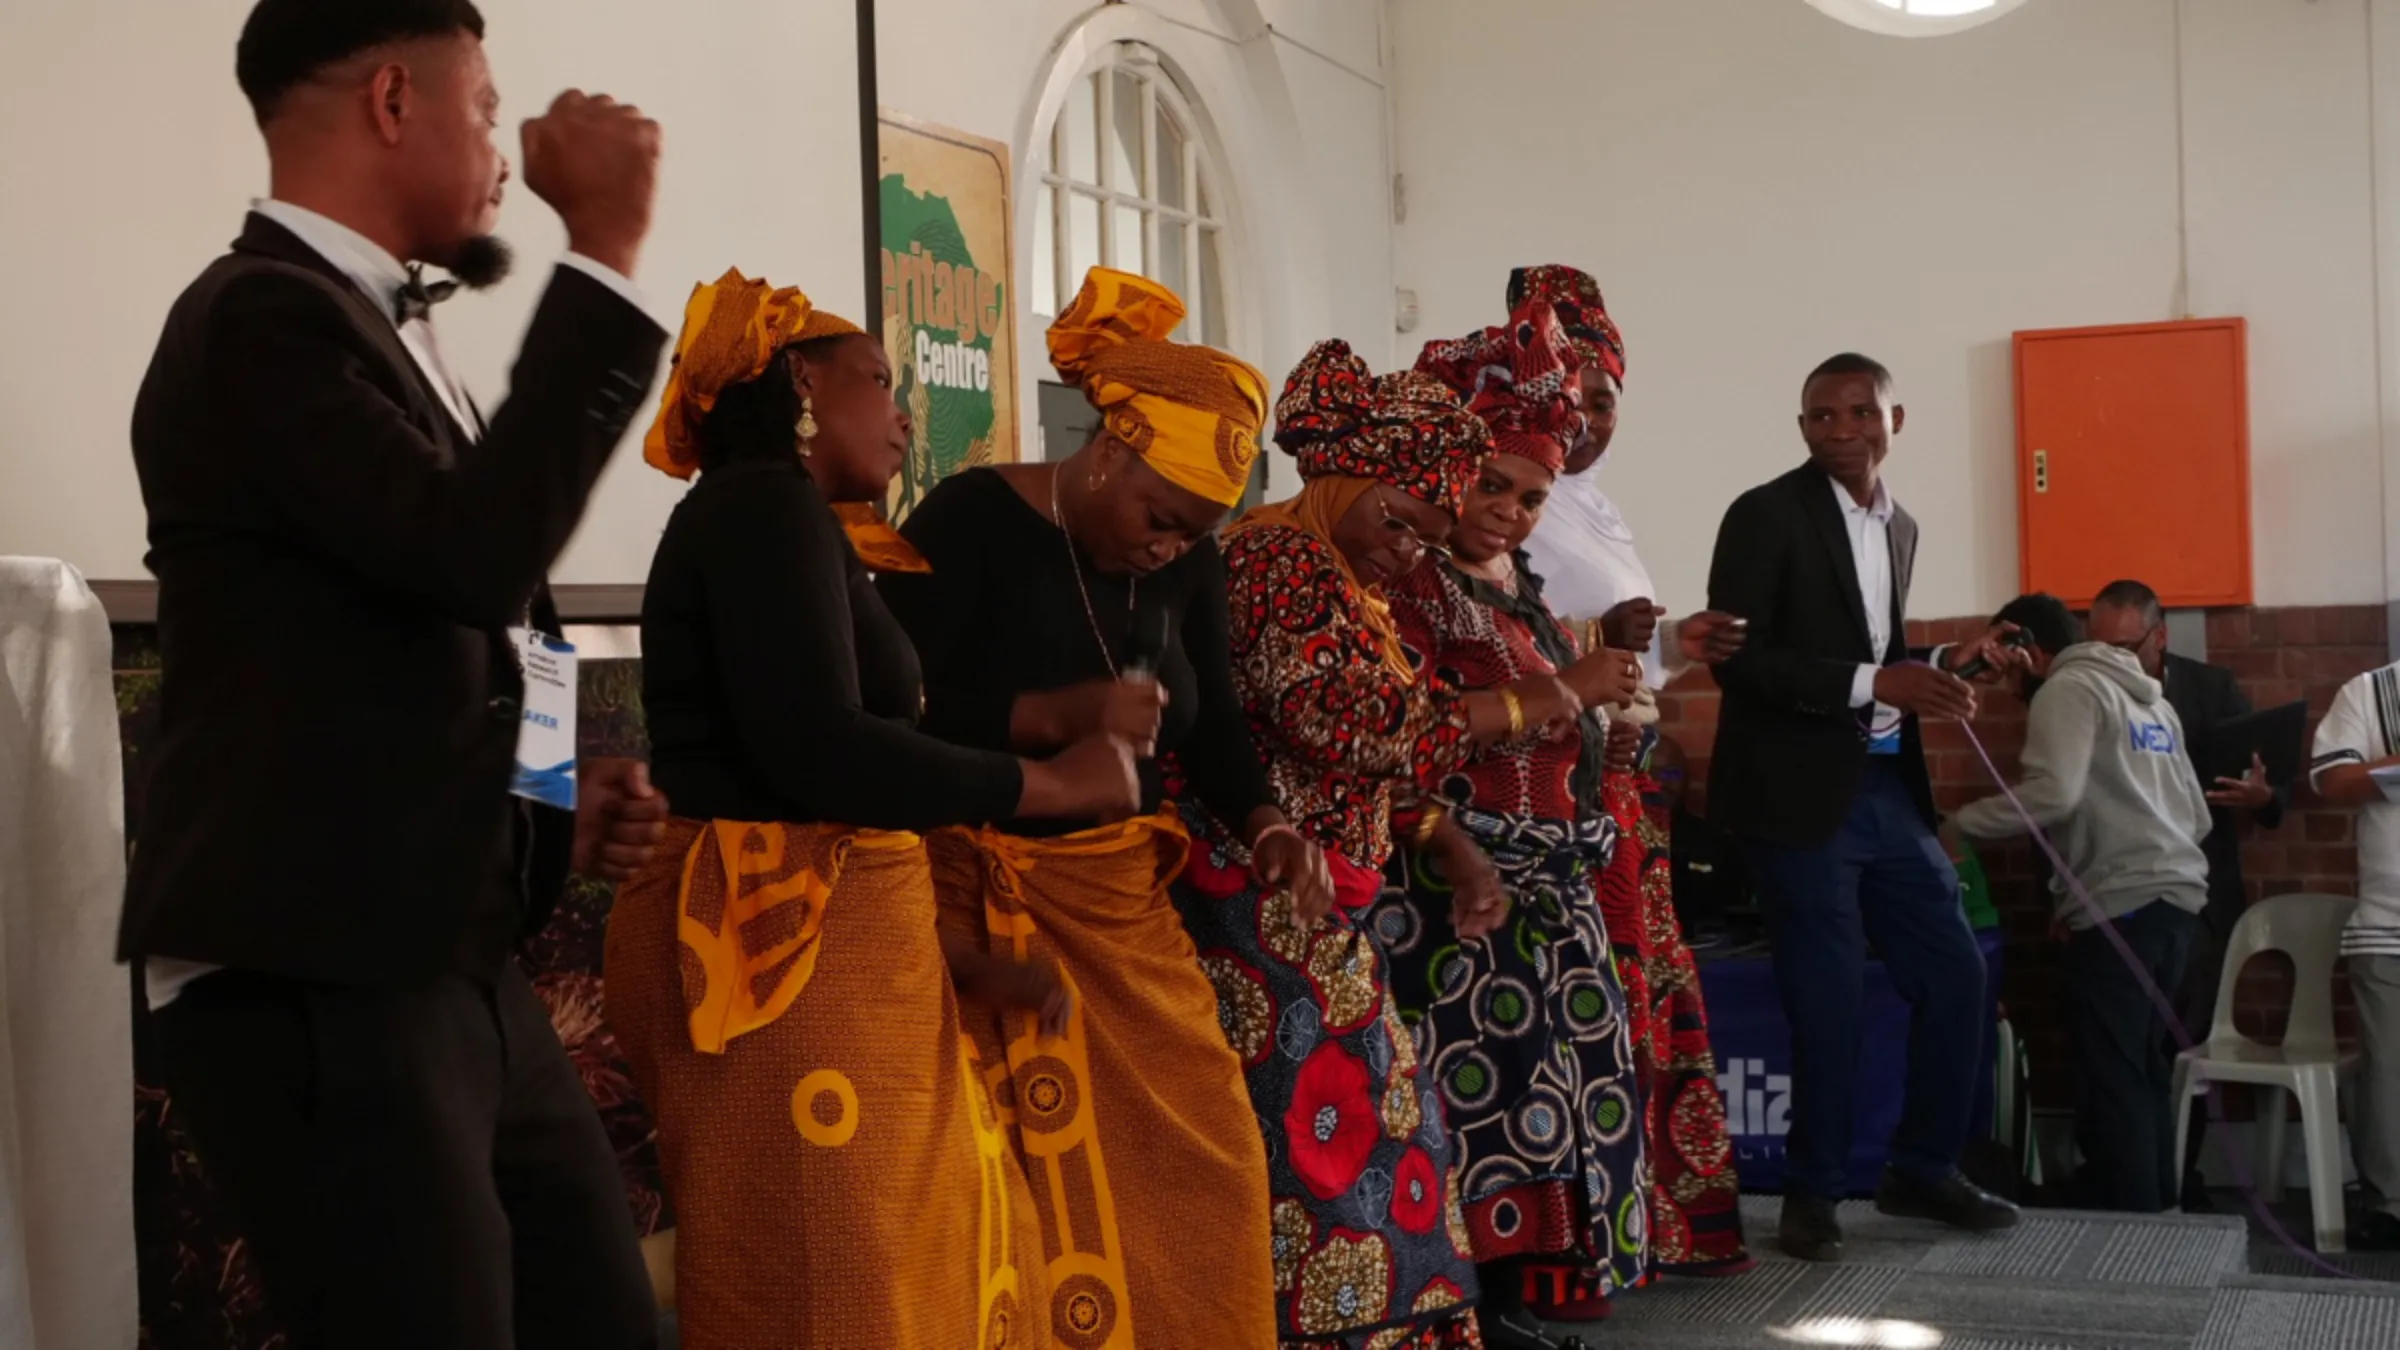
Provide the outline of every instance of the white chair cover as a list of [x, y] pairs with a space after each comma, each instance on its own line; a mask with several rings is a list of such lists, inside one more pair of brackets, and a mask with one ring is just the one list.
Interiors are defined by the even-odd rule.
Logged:
[[101, 606], [75, 569], [54, 559], [0, 558], [0, 1345], [20, 1350], [131, 1350], [137, 1339], [138, 1303], [132, 1193], [133, 1108], [129, 980], [113, 955], [126, 863], [121, 760], [109, 625]]

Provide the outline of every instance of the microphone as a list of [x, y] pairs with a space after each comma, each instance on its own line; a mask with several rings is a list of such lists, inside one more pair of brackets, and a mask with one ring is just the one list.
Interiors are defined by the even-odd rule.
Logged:
[[1170, 620], [1166, 610], [1162, 609], [1150, 615], [1135, 614], [1131, 620], [1126, 659], [1123, 664], [1121, 679], [1143, 681], [1154, 680], [1170, 641]]

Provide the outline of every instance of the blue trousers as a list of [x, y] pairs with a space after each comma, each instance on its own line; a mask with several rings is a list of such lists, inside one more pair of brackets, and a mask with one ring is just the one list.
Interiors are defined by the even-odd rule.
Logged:
[[1969, 1130], [1987, 1005], [1984, 962], [1962, 911], [1957, 873], [1920, 815], [1894, 759], [1871, 755], [1848, 816], [1834, 839], [1815, 847], [1743, 842], [1766, 926], [1782, 1002], [1793, 1035], [1791, 1125], [1786, 1144], [1785, 1192], [1836, 1200], [1851, 1193], [1852, 1112], [1869, 941], [1912, 1011], [1904, 1105], [1888, 1158], [1893, 1169], [1918, 1180], [1937, 1181], [1952, 1174]]

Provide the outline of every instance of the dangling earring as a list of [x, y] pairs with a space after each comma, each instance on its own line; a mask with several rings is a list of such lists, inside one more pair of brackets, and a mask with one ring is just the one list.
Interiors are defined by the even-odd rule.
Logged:
[[813, 413], [813, 400], [804, 395], [796, 427], [799, 453], [805, 459], [813, 453], [811, 443], [820, 431]]

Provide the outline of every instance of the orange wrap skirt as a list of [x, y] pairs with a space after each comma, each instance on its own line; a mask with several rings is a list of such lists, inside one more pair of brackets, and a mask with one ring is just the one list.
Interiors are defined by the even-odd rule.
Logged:
[[967, 1038], [936, 933], [933, 892], [923, 840], [907, 832], [673, 820], [655, 862], [621, 888], [608, 928], [604, 973], [606, 1012], [657, 1126], [660, 1160], [677, 1221], [675, 1290], [685, 1350], [826, 1350], [1048, 1347], [1047, 1298], [1033, 1205]]
[[1076, 998], [1066, 1037], [1044, 1038], [1033, 1013], [968, 1013], [968, 1025], [1031, 1188], [1047, 1265], [1050, 1331], [1058, 1345], [1076, 1350], [1247, 1350], [1277, 1344], [1267, 1169], [1261, 1128], [1251, 1109], [1242, 1069], [1220, 1026], [1217, 997], [1165, 889], [1188, 856], [1189, 839], [1172, 815], [1152, 815], [1052, 839], [952, 828], [928, 838], [944, 932], [973, 938], [995, 955], [1055, 960]]

